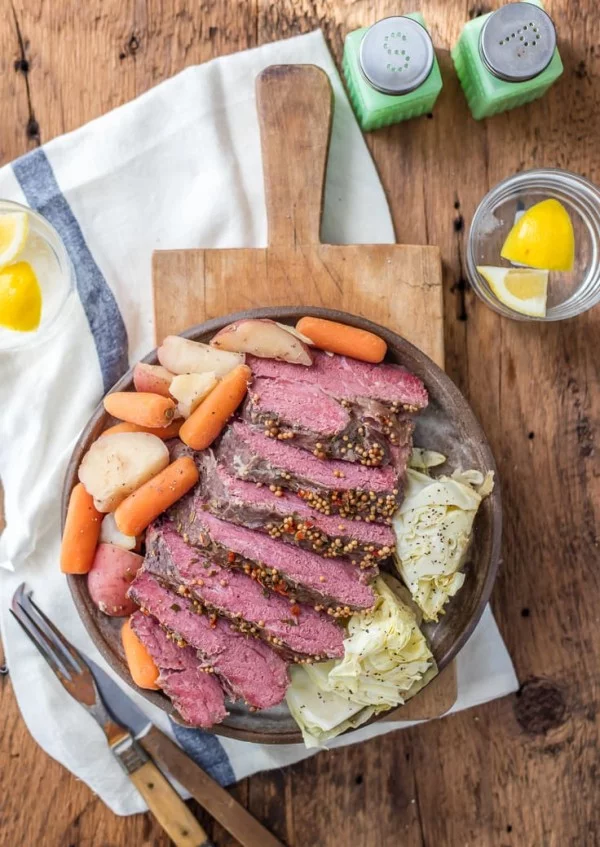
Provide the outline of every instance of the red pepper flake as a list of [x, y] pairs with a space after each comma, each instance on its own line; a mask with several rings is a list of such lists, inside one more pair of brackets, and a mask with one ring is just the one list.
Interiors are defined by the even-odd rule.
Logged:
[[235, 561], [235, 554], [233, 551], [229, 551], [227, 557], [229, 563], [234, 563]]
[[297, 541], [301, 541], [305, 539], [306, 538], [306, 534], [302, 531], [298, 531], [295, 535], [295, 540]]
[[292, 605], [290, 610], [292, 615], [296, 616], [297, 618], [300, 614], [300, 606], [297, 604], [293, 604], [295, 605]]

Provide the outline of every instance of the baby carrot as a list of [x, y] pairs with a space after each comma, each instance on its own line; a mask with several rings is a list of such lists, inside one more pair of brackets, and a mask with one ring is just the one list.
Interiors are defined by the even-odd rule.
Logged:
[[91, 569], [100, 532], [101, 523], [104, 516], [95, 508], [93, 498], [85, 489], [82, 483], [78, 483], [71, 492], [62, 540], [60, 562], [62, 573], [85, 574]]
[[211, 445], [221, 432], [228, 420], [235, 411], [246, 394], [248, 385], [251, 378], [251, 371], [249, 367], [243, 364], [237, 366], [224, 377], [184, 423], [180, 429], [179, 436], [184, 443], [195, 450], [202, 450]]
[[378, 363], [382, 361], [387, 351], [387, 346], [384, 340], [371, 332], [336, 322], [312, 317], [303, 317], [298, 321], [296, 328], [299, 332], [311, 339], [316, 347], [320, 349], [372, 363]]
[[122, 501], [114, 513], [117, 528], [126, 535], [137, 536], [160, 514], [179, 499], [197, 483], [199, 476], [197, 466], [191, 457], [185, 456], [177, 459]]
[[106, 396], [103, 401], [104, 407], [109, 414], [126, 422], [154, 428], [166, 427], [174, 416], [176, 404], [172, 399], [156, 394], [145, 392], [116, 392]]
[[122, 642], [128, 667], [135, 684], [144, 689], [159, 690], [158, 682], [159, 670], [147, 650], [132, 629], [129, 617], [123, 625], [121, 632]]
[[125, 432], [129, 433], [134, 432], [142, 432], [156, 435], [162, 439], [167, 440], [176, 437], [179, 433], [180, 428], [183, 422], [183, 418], [178, 418], [166, 426], [158, 428], [147, 427], [132, 423], [124, 422], [119, 423], [103, 431], [100, 435], [100, 437], [105, 435]]

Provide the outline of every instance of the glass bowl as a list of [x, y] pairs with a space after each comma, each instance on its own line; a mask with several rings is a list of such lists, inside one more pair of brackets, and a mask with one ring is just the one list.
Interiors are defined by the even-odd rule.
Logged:
[[[487, 194], [476, 209], [469, 232], [467, 251], [467, 274], [472, 287], [484, 302], [497, 312], [507, 317], [523, 321], [554, 321], [577, 316], [600, 302], [600, 190], [585, 178], [564, 170], [548, 168], [521, 172], [502, 181]], [[520, 314], [498, 300], [487, 282], [477, 271], [477, 265], [487, 265], [512, 267], [511, 263], [501, 258], [500, 253], [504, 241], [519, 214], [538, 202], [552, 197], [564, 205], [572, 220], [575, 237], [575, 263], [571, 272], [549, 272], [547, 312], [545, 317], [532, 317]]]
[[25, 247], [15, 260], [28, 262], [32, 267], [38, 279], [42, 294], [42, 311], [40, 323], [36, 330], [29, 332], [14, 331], [0, 326], [0, 353], [25, 349], [43, 341], [56, 330], [59, 318], [65, 314], [70, 296], [74, 289], [75, 277], [73, 267], [63, 242], [55, 229], [42, 215], [28, 207], [12, 201], [0, 200], [0, 215], [13, 212], [25, 212], [29, 219], [29, 232]]

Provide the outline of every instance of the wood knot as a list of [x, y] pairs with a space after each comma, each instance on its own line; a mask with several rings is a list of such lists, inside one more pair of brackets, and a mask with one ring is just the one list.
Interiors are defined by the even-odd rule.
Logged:
[[124, 48], [119, 54], [119, 59], [122, 61], [128, 57], [134, 57], [141, 48], [141, 42], [139, 37], [134, 31], [131, 35]]
[[559, 687], [551, 680], [540, 678], [533, 678], [523, 683], [516, 696], [514, 707], [515, 716], [523, 731], [531, 735], [541, 735], [562, 725], [567, 720], [567, 704], [563, 693]]
[[26, 137], [30, 140], [40, 142], [40, 130], [39, 125], [37, 121], [33, 115], [30, 115], [26, 125]]

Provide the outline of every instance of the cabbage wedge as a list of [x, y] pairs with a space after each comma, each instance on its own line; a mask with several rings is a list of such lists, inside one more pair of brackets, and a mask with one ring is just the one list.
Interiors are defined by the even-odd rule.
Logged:
[[[422, 612], [426, 621], [437, 621], [450, 597], [454, 596], [463, 585], [465, 577], [461, 570], [467, 558], [474, 520], [481, 501], [493, 489], [493, 475], [489, 472], [485, 477], [478, 470], [456, 471], [451, 476], [429, 477], [427, 468], [439, 464], [440, 454], [430, 454], [426, 451], [416, 451], [406, 474], [405, 499], [394, 516], [393, 525], [396, 536], [396, 566], [414, 601]], [[437, 458], [430, 464], [427, 460], [433, 456]], [[415, 465], [426, 471], [416, 470]]]
[[437, 673], [434, 658], [420, 629], [416, 611], [405, 589], [392, 577], [386, 574], [378, 577], [373, 586], [378, 598], [372, 610], [352, 615], [348, 624], [348, 636], [344, 642], [344, 659], [315, 664], [293, 667], [291, 671], [292, 681], [287, 694], [288, 708], [301, 729], [307, 747], [319, 746], [350, 728], [356, 728], [374, 715], [404, 703]]

